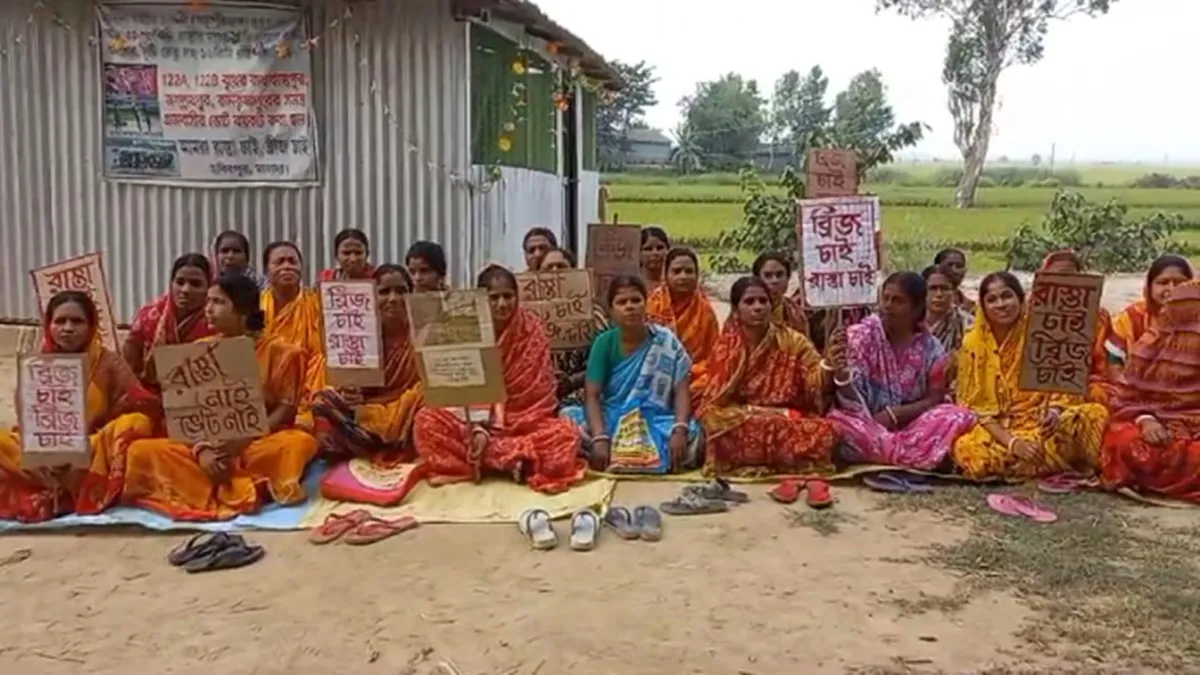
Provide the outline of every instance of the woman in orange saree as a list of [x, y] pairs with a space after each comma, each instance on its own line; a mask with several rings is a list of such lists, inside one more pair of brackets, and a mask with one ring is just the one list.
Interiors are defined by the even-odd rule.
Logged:
[[22, 466], [21, 436], [15, 432], [0, 432], [0, 519], [14, 519], [24, 522], [42, 522], [67, 513], [96, 514], [117, 503], [125, 485], [126, 453], [136, 439], [148, 437], [154, 432], [151, 416], [159, 407], [157, 398], [141, 385], [128, 364], [95, 339], [99, 329], [98, 317], [94, 302], [85, 294], [74, 290], [57, 293], [48, 303], [43, 320], [43, 353], [77, 353], [86, 355], [88, 374], [86, 401], [91, 450], [90, 466], [85, 470], [68, 469], [25, 470]]
[[[1111, 397], [1113, 380], [1110, 371], [1107, 344], [1112, 331], [1112, 317], [1105, 308], [1099, 307], [1092, 352], [1092, 366], [1089, 377], [1087, 401], [1108, 405]], [[1078, 274], [1084, 272], [1084, 264], [1082, 259], [1075, 251], [1065, 249], [1050, 253], [1044, 260], [1040, 271], [1052, 273]]]
[[665, 256], [665, 283], [652, 291], [647, 302], [647, 313], [650, 320], [672, 329], [684, 345], [693, 361], [690, 388], [693, 406], [699, 406], [709, 381], [709, 360], [720, 334], [720, 325], [707, 296], [700, 287], [698, 258], [694, 252], [685, 248], [674, 248]]
[[1193, 281], [1175, 287], [1160, 309], [1156, 323], [1131, 349], [1126, 367], [1115, 388], [1111, 422], [1104, 436], [1101, 461], [1102, 484], [1109, 489], [1130, 488], [1200, 504], [1200, 282]]
[[367, 235], [359, 229], [343, 229], [335, 236], [334, 247], [337, 267], [323, 269], [319, 277], [319, 281], [350, 280], [362, 280], [371, 279], [375, 268], [368, 262], [369, 246]]
[[792, 275], [792, 263], [786, 255], [779, 253], [764, 253], [755, 260], [752, 267], [752, 274], [763, 280], [770, 292], [772, 303], [771, 318], [775, 323], [789, 327], [807, 336], [809, 328], [802, 301], [799, 297], [787, 297], [787, 291]]
[[139, 309], [135, 315], [130, 331], [122, 346], [123, 357], [145, 386], [152, 391], [158, 391], [159, 387], [152, 360], [152, 352], [157, 346], [189, 343], [214, 334], [203, 313], [207, 291], [212, 279], [210, 262], [204, 255], [192, 253], [180, 257], [173, 264], [171, 274], [171, 289], [155, 300]]
[[[831, 392], [830, 367], [822, 367], [822, 358], [804, 335], [770, 320], [771, 296], [766, 284], [756, 277], [743, 277], [734, 284], [731, 295], [732, 311], [714, 351], [712, 376], [698, 417], [705, 431], [707, 446], [706, 473], [757, 475], [804, 473], [832, 470], [832, 451], [839, 439], [834, 426], [820, 415]], [[836, 363], [844, 359], [844, 339], [834, 338], [831, 356]]]
[[325, 386], [325, 372], [326, 362], [324, 340], [323, 313], [318, 292], [303, 286], [301, 273], [302, 257], [297, 247], [289, 242], [274, 242], [267, 247], [262, 258], [270, 286], [261, 295], [261, 309], [264, 315], [266, 337], [279, 338], [284, 342], [300, 348], [304, 357], [304, 371], [297, 423], [304, 428], [312, 429], [311, 398]]
[[518, 305], [515, 276], [503, 266], [491, 265], [479, 274], [478, 287], [487, 289], [502, 359], [507, 398], [504, 403], [493, 407], [489, 421], [481, 424], [465, 420], [451, 408], [423, 408], [416, 414], [415, 437], [417, 450], [434, 485], [479, 480], [486, 473], [503, 473], [541, 493], [563, 492], [583, 479], [586, 472], [585, 461], [580, 457], [581, 433], [575, 424], [556, 415], [558, 404], [548, 339], [541, 318]]
[[1167, 254], [1159, 257], [1151, 265], [1147, 274], [1142, 299], [1132, 304], [1115, 317], [1112, 323], [1112, 331], [1105, 345], [1116, 366], [1112, 370], [1117, 371], [1125, 362], [1129, 351], [1142, 336], [1155, 325], [1159, 312], [1175, 287], [1193, 279], [1194, 273], [1189, 261], [1179, 256]]
[[666, 267], [665, 258], [671, 247], [670, 239], [665, 230], [657, 226], [652, 225], [641, 228], [641, 255], [640, 260], [642, 276], [647, 285], [648, 289], [652, 292], [664, 284]]
[[253, 280], [239, 273], [225, 273], [209, 288], [206, 315], [218, 335], [205, 341], [248, 336], [255, 338], [255, 352], [270, 433], [260, 438], [214, 444], [202, 443], [190, 446], [164, 438], [142, 439], [130, 445], [123, 502], [160, 512], [176, 520], [222, 520], [258, 511], [268, 500], [284, 505], [302, 502], [307, 497], [301, 483], [305, 469], [318, 450], [317, 440], [309, 432], [294, 428], [297, 405], [302, 389], [304, 357], [300, 350], [282, 339], [259, 334], [263, 323], [258, 290]]
[[379, 387], [356, 389], [325, 389], [318, 393], [313, 408], [316, 425], [316, 434], [323, 450], [334, 457], [343, 458], [381, 454], [409, 459], [413, 456], [411, 432], [415, 413], [422, 400], [422, 391], [405, 306], [405, 296], [412, 291], [412, 281], [406, 269], [398, 265], [384, 264], [375, 269], [374, 276], [377, 283], [378, 309], [383, 341], [384, 384]]

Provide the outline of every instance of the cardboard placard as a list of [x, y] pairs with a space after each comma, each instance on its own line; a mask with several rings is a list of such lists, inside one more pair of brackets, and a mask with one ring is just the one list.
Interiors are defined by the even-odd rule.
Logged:
[[268, 433], [267, 418], [253, 340], [248, 336], [157, 347], [154, 352], [169, 438], [191, 445], [201, 442], [219, 443], [227, 441], [258, 437]]
[[501, 403], [507, 398], [501, 354], [495, 343], [494, 327], [486, 289], [468, 289], [409, 294], [406, 302], [413, 342], [417, 352], [418, 371], [425, 388], [424, 401], [430, 407], [460, 407]]
[[607, 293], [613, 279], [620, 276], [629, 276], [638, 277], [641, 272], [641, 229], [639, 225], [594, 223], [588, 226], [588, 243], [586, 255], [586, 267], [592, 271], [594, 296], [601, 305], [607, 306]]
[[381, 331], [378, 314], [378, 303], [375, 282], [370, 280], [321, 281], [320, 290], [323, 316], [327, 382], [336, 387], [378, 387], [384, 384]]
[[86, 398], [89, 376], [84, 354], [26, 354], [18, 356], [18, 419], [22, 451], [22, 465], [27, 468], [56, 467], [60, 466], [87, 467], [90, 461], [90, 447]]
[[516, 275], [520, 305], [538, 314], [544, 321], [552, 349], [576, 349], [590, 345], [594, 332], [595, 325], [594, 321], [590, 270], [573, 269], [553, 272], [530, 272]]
[[880, 206], [878, 197], [864, 196], [799, 200], [797, 238], [801, 251], [800, 277], [806, 306], [812, 308], [871, 305], [877, 301], [880, 263]]
[[806, 158], [805, 177], [805, 198], [812, 199], [830, 197], [839, 197], [856, 195], [858, 190], [858, 176], [857, 157], [854, 150], [831, 148], [818, 148], [809, 150]]
[[99, 330], [103, 345], [115, 353], [119, 353], [117, 326], [114, 316], [101, 253], [93, 252], [38, 268], [30, 271], [38, 303], [43, 313], [51, 299], [59, 292], [69, 290], [81, 291], [89, 295], [95, 304], [99, 319]]
[[1024, 390], [1085, 395], [1092, 366], [1092, 351], [1105, 277], [1095, 274], [1067, 274], [1038, 272], [1035, 277], [1028, 301], [1029, 317], [1022, 360], [1019, 387]]

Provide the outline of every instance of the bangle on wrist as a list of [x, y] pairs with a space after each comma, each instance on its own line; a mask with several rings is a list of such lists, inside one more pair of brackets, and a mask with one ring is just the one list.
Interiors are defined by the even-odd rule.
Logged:
[[843, 387], [850, 386], [853, 380], [852, 376], [848, 375], [844, 380], [838, 377], [836, 372], [833, 377], [833, 381], [836, 387]]
[[885, 407], [885, 411], [891, 420], [894, 426], [898, 427], [899, 425], [898, 419], [893, 410], [890, 406], [889, 407]]
[[827, 372], [835, 372], [835, 368], [829, 364], [826, 359], [822, 358], [819, 363], [819, 367], [823, 370]]
[[1139, 416], [1135, 419], [1135, 425], [1140, 426], [1145, 421], [1152, 421], [1157, 422], [1157, 418], [1155, 416], [1148, 414], [1144, 414]]
[[688, 431], [688, 427], [689, 427], [688, 423], [684, 422], [676, 422], [671, 429], [672, 433], [677, 430], [681, 430]]
[[1007, 451], [1012, 452], [1014, 446], [1020, 439], [1013, 435], [1007, 445]]
[[594, 444], [602, 441], [607, 442], [611, 442], [611, 438], [606, 435], [600, 435], [592, 438], [592, 443]]

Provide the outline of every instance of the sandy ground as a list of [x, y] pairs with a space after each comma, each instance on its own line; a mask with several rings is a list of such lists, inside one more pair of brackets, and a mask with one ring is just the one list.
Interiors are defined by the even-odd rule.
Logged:
[[[131, 530], [0, 536], [0, 673], [198, 673], [245, 674], [386, 673], [390, 675], [727, 674], [844, 673], [858, 667], [907, 667], [912, 672], [968, 673], [999, 665], [1055, 670], [1056, 664], [1023, 660], [1015, 631], [1035, 616], [1012, 596], [980, 596], [959, 614], [902, 617], [893, 602], [949, 593], [955, 579], [945, 572], [888, 560], [918, 553], [926, 544], [951, 542], [965, 534], [928, 513], [895, 514], [877, 510], [878, 497], [859, 489], [836, 488], [837, 509], [850, 519], [828, 537], [790, 523], [786, 510], [765, 498], [763, 488], [754, 486], [751, 503], [727, 514], [668, 520], [665, 539], [655, 545], [603, 537], [597, 551], [532, 553], [513, 526], [430, 526], [368, 548], [311, 546], [300, 533], [250, 535], [269, 549], [268, 557], [252, 568], [191, 577], [165, 564], [164, 555], [182, 538]], [[624, 483], [618, 489], [616, 502], [630, 505], [668, 500], [676, 486]], [[14, 330], [0, 332], [0, 392], [12, 391]]]

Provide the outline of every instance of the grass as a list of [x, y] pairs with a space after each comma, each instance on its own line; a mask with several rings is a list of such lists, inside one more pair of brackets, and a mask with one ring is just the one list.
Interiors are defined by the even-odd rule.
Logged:
[[901, 603], [900, 610], [910, 615], [931, 611], [954, 612], [980, 593], [991, 591], [1014, 593], [1042, 615], [1023, 630], [1020, 637], [1041, 652], [1076, 662], [1176, 672], [1200, 661], [1200, 590], [1195, 581], [1200, 570], [1200, 526], [1172, 527], [1142, 511], [1127, 507], [1113, 496], [1094, 493], [1038, 497], [1059, 513], [1059, 522], [1047, 526], [994, 514], [983, 503], [984, 491], [977, 487], [949, 486], [925, 495], [889, 496], [880, 508], [892, 510], [931, 510], [947, 518], [967, 521], [971, 533], [960, 543], [934, 546], [923, 556], [901, 562], [930, 565], [955, 572], [959, 579], [951, 595]]
[[857, 521], [857, 518], [836, 509], [798, 509], [790, 508], [785, 511], [785, 517], [792, 527], [806, 527], [812, 529], [819, 534], [826, 537], [841, 532], [841, 524], [847, 524]]

